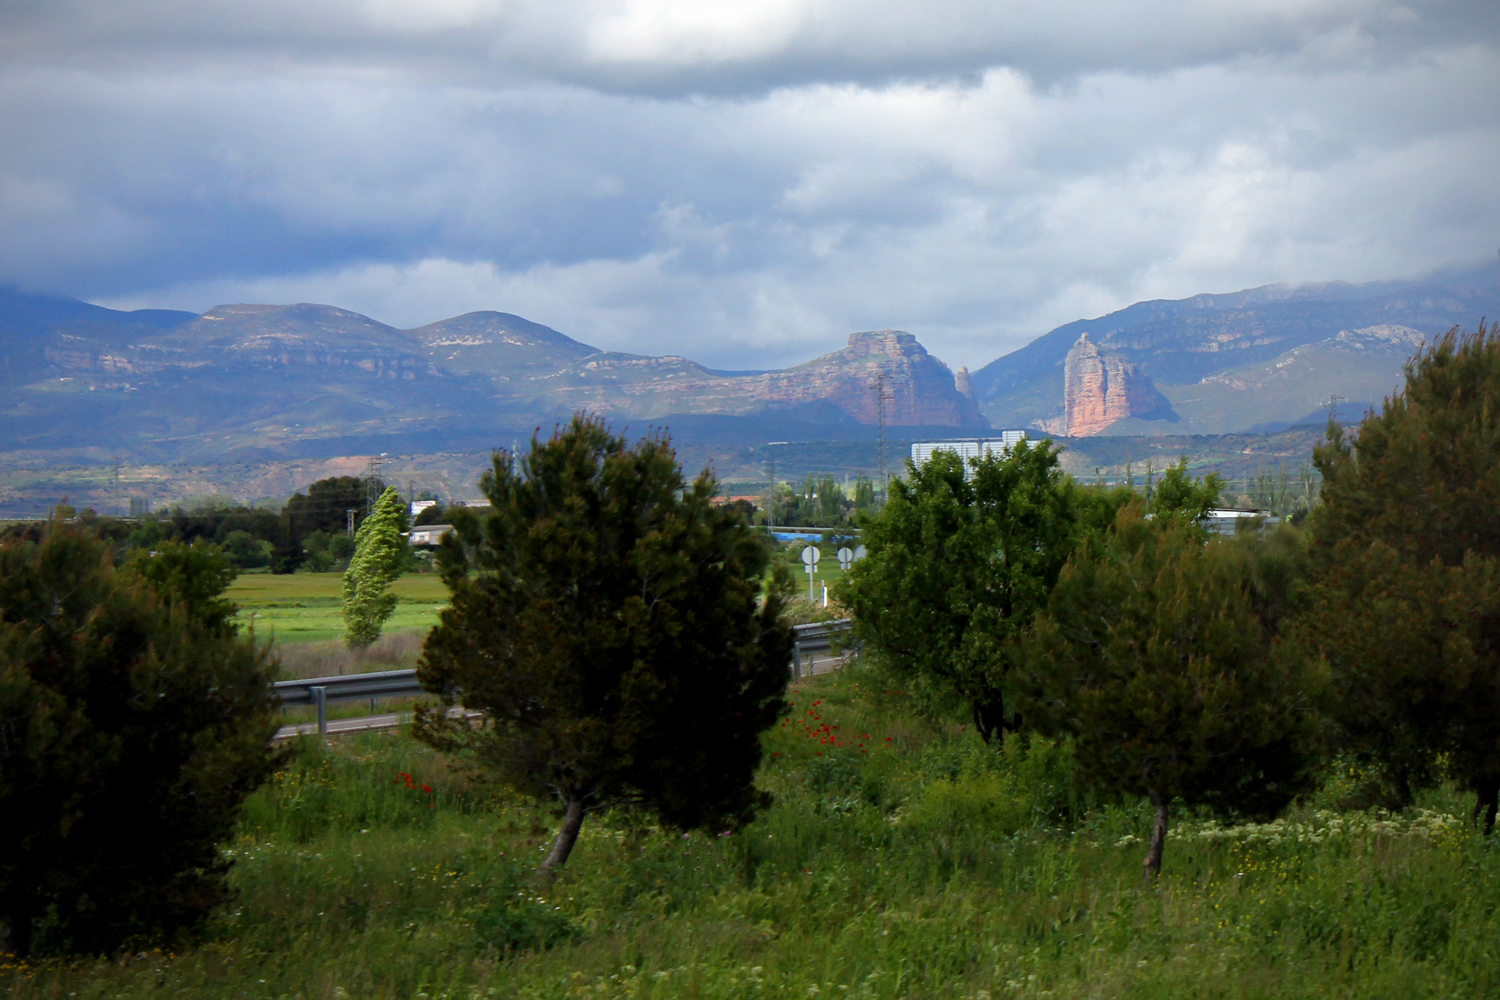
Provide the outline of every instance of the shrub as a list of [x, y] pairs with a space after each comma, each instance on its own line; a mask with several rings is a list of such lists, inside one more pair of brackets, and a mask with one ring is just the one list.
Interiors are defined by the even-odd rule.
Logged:
[[53, 523], [38, 541], [13, 541], [0, 547], [0, 910], [10, 949], [23, 953], [103, 953], [138, 944], [167, 942], [196, 927], [227, 894], [227, 865], [217, 848], [231, 834], [244, 798], [274, 770], [278, 758], [267, 746], [276, 726], [268, 686], [272, 671], [265, 650], [234, 635], [221, 606], [223, 554], [207, 546], [179, 546], [153, 559], [143, 553], [125, 572], [113, 569], [106, 543], [79, 529]]

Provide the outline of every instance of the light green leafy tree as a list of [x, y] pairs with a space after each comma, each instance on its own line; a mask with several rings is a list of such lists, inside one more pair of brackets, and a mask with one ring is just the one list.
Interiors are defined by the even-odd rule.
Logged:
[[892, 481], [888, 503], [865, 522], [864, 541], [870, 553], [836, 584], [836, 595], [851, 611], [866, 654], [898, 677], [911, 695], [933, 710], [968, 713], [983, 740], [993, 743], [1020, 724], [1013, 711], [1006, 714], [1005, 681], [1016, 651], [1013, 643], [1045, 605], [1057, 575], [1081, 538], [1111, 520], [1128, 492], [1082, 491], [1061, 469], [1058, 452], [1046, 441], [1033, 445], [1024, 442], [1005, 452], [966, 463], [955, 451], [939, 450], [921, 467], [908, 464], [906, 477]]
[[343, 579], [343, 597], [342, 614], [345, 624], [345, 642], [351, 649], [363, 649], [378, 639], [384, 624], [394, 612], [397, 598], [386, 589], [400, 574], [407, 561], [405, 543], [401, 536], [403, 501], [399, 491], [388, 487], [377, 501], [373, 511], [360, 526], [355, 537], [355, 550]]

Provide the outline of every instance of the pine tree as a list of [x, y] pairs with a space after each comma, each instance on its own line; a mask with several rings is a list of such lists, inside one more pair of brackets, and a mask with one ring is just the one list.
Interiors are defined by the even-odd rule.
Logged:
[[394, 612], [397, 598], [386, 589], [399, 576], [407, 561], [406, 544], [401, 536], [404, 502], [396, 488], [387, 488], [380, 496], [371, 515], [360, 525], [355, 537], [355, 550], [343, 578], [342, 614], [345, 624], [345, 642], [352, 649], [365, 649], [378, 639], [384, 624]]
[[727, 828], [746, 821], [770, 799], [752, 785], [761, 756], [760, 735], [782, 713], [792, 638], [780, 615], [791, 584], [784, 569], [767, 579], [769, 548], [735, 512], [713, 507], [717, 485], [707, 471], [688, 485], [666, 438], [650, 437], [631, 447], [596, 419], [579, 416], [545, 442], [535, 439], [522, 462], [500, 454], [480, 484], [492, 507], [483, 515], [455, 511], [455, 532], [444, 540], [437, 562], [453, 598], [427, 641], [418, 671], [425, 687], [487, 716], [478, 727], [431, 712], [419, 716], [417, 735], [439, 747], [468, 753], [504, 785], [557, 806], [563, 818], [545, 869], [566, 861], [588, 812], [613, 805], [635, 805], [680, 828]]
[[1310, 517], [1319, 577], [1303, 635], [1332, 664], [1337, 721], [1347, 750], [1381, 768], [1392, 805], [1409, 803], [1413, 789], [1439, 777], [1438, 760], [1446, 759], [1449, 773], [1475, 793], [1487, 832], [1493, 829], [1500, 796], [1500, 609], [1492, 595], [1500, 563], [1500, 373], [1500, 337], [1482, 323], [1472, 336], [1451, 331], [1407, 364], [1405, 388], [1366, 416], [1351, 440], [1335, 422], [1314, 457], [1323, 478], [1322, 503]]
[[231, 837], [243, 799], [273, 771], [279, 758], [268, 744], [276, 729], [267, 652], [224, 625], [215, 609], [219, 576], [197, 547], [179, 547], [188, 557], [158, 579], [149, 572], [113, 569], [107, 543], [79, 529], [53, 522], [38, 539], [0, 543], [0, 948], [27, 954], [102, 954], [129, 947], [164, 945], [193, 930], [229, 895], [227, 862], [218, 847]]
[[1081, 779], [1104, 790], [1147, 797], [1154, 809], [1154, 825], [1144, 866], [1147, 877], [1160, 872], [1172, 801], [1211, 808], [1226, 816], [1271, 816], [1304, 787], [1318, 747], [1321, 677], [1317, 665], [1279, 635], [1293, 605], [1290, 590], [1300, 575], [1296, 537], [1208, 539], [1189, 522], [1143, 518], [1139, 504], [1122, 510], [1114, 530], [1096, 545], [1082, 547], [1062, 573], [1026, 644], [1022, 705], [1032, 724], [1042, 732], [1071, 736]]

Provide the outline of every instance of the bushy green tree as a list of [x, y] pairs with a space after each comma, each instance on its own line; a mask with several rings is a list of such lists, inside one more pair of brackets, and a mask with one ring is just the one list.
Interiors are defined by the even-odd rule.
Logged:
[[1124, 492], [1083, 494], [1062, 471], [1051, 443], [1021, 443], [1003, 454], [987, 456], [973, 464], [971, 477], [958, 453], [941, 449], [922, 467], [908, 465], [908, 476], [892, 481], [889, 500], [879, 514], [868, 519], [863, 538], [869, 553], [835, 586], [835, 594], [852, 612], [867, 654], [877, 658], [931, 707], [957, 709], [969, 714], [986, 742], [1017, 722], [1006, 715], [1004, 684], [1014, 657], [1014, 642], [1045, 604], [1057, 574], [1085, 531], [1102, 517], [1109, 504], [1124, 502]]
[[1306, 634], [1332, 666], [1337, 718], [1347, 749], [1379, 767], [1394, 804], [1409, 802], [1413, 787], [1438, 777], [1437, 758], [1446, 758], [1450, 773], [1474, 792], [1487, 829], [1493, 829], [1500, 792], [1500, 621], [1491, 594], [1500, 561], [1500, 464], [1500, 336], [1483, 324], [1472, 336], [1451, 331], [1407, 364], [1405, 388], [1365, 418], [1352, 439], [1334, 422], [1314, 457], [1323, 478], [1321, 502], [1310, 518], [1319, 577]]
[[780, 615], [791, 583], [783, 571], [767, 580], [769, 548], [739, 517], [710, 503], [717, 486], [707, 471], [688, 485], [667, 440], [653, 436], [630, 447], [596, 419], [578, 416], [546, 442], [535, 439], [523, 461], [499, 454], [480, 485], [493, 506], [483, 514], [461, 511], [437, 558], [453, 599], [426, 642], [418, 673], [426, 688], [487, 715], [477, 728], [433, 713], [420, 715], [417, 734], [440, 747], [471, 753], [483, 767], [511, 788], [557, 804], [563, 819], [545, 868], [567, 860], [587, 812], [615, 804], [636, 804], [676, 827], [730, 828], [749, 819], [769, 798], [752, 784], [761, 756], [760, 735], [783, 711], [791, 641]]
[[1305, 786], [1319, 747], [1321, 675], [1318, 663], [1281, 638], [1303, 559], [1293, 534], [1267, 544], [1254, 537], [1207, 540], [1192, 524], [1164, 518], [1146, 521], [1138, 504], [1121, 511], [1115, 528], [1099, 545], [1082, 547], [1067, 565], [1028, 638], [1023, 703], [1033, 725], [1042, 732], [1071, 736], [1081, 779], [1105, 790], [1148, 797], [1156, 813], [1144, 873], [1159, 873], [1172, 800], [1234, 816], [1266, 817], [1275, 813]]
[[152, 562], [115, 570], [106, 543], [78, 528], [53, 523], [38, 540], [0, 543], [0, 933], [18, 954], [107, 953], [123, 948], [167, 943], [194, 929], [229, 893], [220, 845], [231, 837], [243, 799], [271, 773], [278, 759], [268, 743], [276, 728], [267, 651], [231, 634], [214, 588], [226, 578], [202, 546], [182, 546]]
[[436, 504], [429, 507], [423, 508], [412, 522], [412, 526], [418, 526], [447, 523], [449, 515], [449, 509], [440, 504]]
[[121, 570], [146, 582], [164, 601], [180, 604], [185, 613], [216, 634], [231, 635], [237, 631], [234, 621], [237, 608], [225, 594], [226, 589], [238, 575], [238, 570], [224, 549], [198, 538], [190, 543], [175, 541], [161, 542], [152, 550], [135, 550], [121, 565]]
[[343, 579], [342, 615], [345, 623], [345, 642], [352, 649], [363, 649], [378, 639], [384, 624], [394, 612], [397, 597], [387, 591], [389, 586], [401, 573], [408, 563], [407, 545], [401, 534], [404, 503], [398, 491], [388, 487], [378, 500], [371, 515], [360, 525], [354, 540], [354, 551]]
[[1147, 511], [1153, 515], [1191, 521], [1202, 519], [1209, 510], [1220, 505], [1225, 482], [1217, 472], [1211, 472], [1199, 480], [1194, 478], [1188, 473], [1186, 456], [1165, 470], [1160, 484], [1153, 487], [1147, 505]]

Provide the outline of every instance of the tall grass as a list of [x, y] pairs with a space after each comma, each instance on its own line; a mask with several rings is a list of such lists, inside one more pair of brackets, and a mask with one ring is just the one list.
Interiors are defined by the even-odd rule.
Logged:
[[277, 643], [275, 653], [280, 664], [280, 674], [283, 679], [296, 679], [409, 668], [415, 667], [426, 638], [425, 633], [398, 633], [383, 635], [366, 649], [350, 650], [341, 639], [296, 643]]
[[1177, 823], [1158, 884], [1142, 885], [1139, 868], [1150, 817], [1138, 803], [1096, 801], [1070, 785], [1066, 746], [1013, 740], [997, 753], [961, 727], [937, 724], [908, 712], [902, 698], [853, 671], [800, 685], [791, 715], [769, 735], [761, 781], [778, 799], [759, 821], [741, 832], [679, 835], [625, 812], [591, 816], [567, 868], [549, 880], [531, 874], [550, 838], [550, 815], [496, 792], [400, 735], [367, 736], [335, 746], [304, 742], [291, 770], [251, 800], [233, 851], [238, 898], [198, 943], [170, 954], [12, 968], [0, 975], [11, 997], [579, 998], [1212, 997], [1478, 997], [1500, 995], [1498, 852], [1464, 822], [1467, 802], [1436, 793], [1408, 816], [1334, 812], [1322, 799], [1306, 803], [1277, 824], [1226, 830], [1199, 816]]

